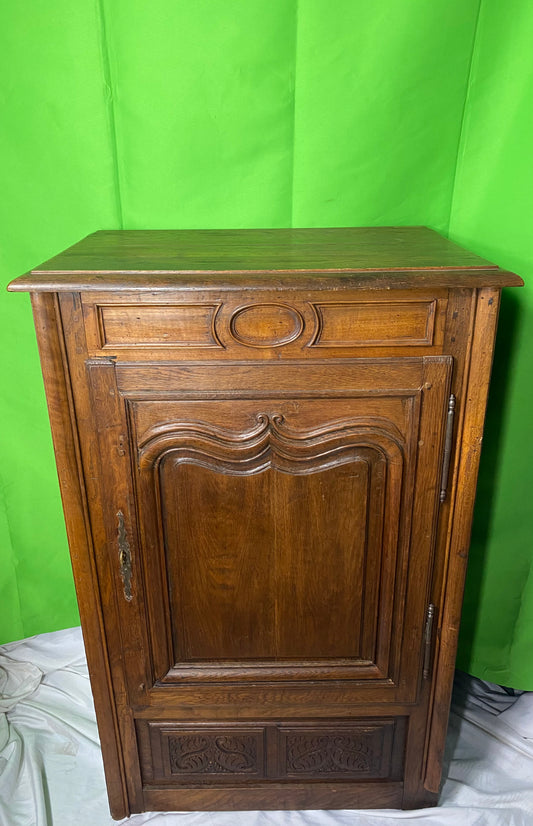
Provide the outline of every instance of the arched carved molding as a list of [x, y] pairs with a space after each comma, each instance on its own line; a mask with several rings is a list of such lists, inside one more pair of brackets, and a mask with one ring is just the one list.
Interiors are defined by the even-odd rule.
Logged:
[[165, 457], [171, 454], [174, 461], [192, 463], [221, 472], [243, 475], [258, 473], [270, 467], [296, 474], [313, 473], [335, 465], [352, 461], [354, 448], [358, 450], [362, 459], [368, 451], [379, 454], [389, 463], [402, 466], [404, 458], [404, 442], [398, 431], [388, 420], [375, 417], [371, 420], [359, 418], [331, 422], [321, 427], [304, 430], [290, 427], [281, 413], [257, 413], [255, 423], [250, 429], [237, 431], [198, 421], [180, 422], [168, 422], [150, 429], [139, 442], [138, 451], [139, 469], [144, 470], [157, 467]]
[[[406, 474], [407, 446], [392, 423], [383, 417], [345, 417], [307, 428], [293, 428], [273, 406], [248, 417], [238, 430], [197, 420], [167, 421], [146, 430], [138, 440], [141, 498], [153, 520], [150, 527], [150, 556], [163, 576], [162, 591], [170, 593], [170, 582], [180, 582], [179, 589], [171, 592], [170, 605], [181, 605], [180, 588], [186, 590], [183, 571], [177, 574], [176, 561], [182, 541], [169, 550], [167, 537], [177, 534], [171, 515], [180, 507], [187, 509], [187, 477], [181, 476], [185, 464], [200, 467], [219, 476], [253, 476], [270, 469], [296, 476], [315, 474], [344, 465], [347, 469], [341, 473], [343, 496], [354, 496], [353, 503], [364, 502], [358, 523], [366, 537], [360, 550], [366, 575], [360, 591], [386, 602], [386, 593], [396, 588], [396, 556], [398, 552], [398, 510]], [[236, 662], [240, 680], [251, 681], [309, 679], [385, 680], [396, 681], [394, 639], [389, 620], [381, 618], [378, 610], [362, 611], [360, 625], [353, 628], [358, 641], [349, 659], [303, 663], [289, 657], [284, 663], [273, 664], [254, 659]], [[213, 678], [224, 681], [235, 680], [235, 669], [230, 661], [212, 662], [201, 653], [202, 663], [188, 662], [180, 629], [185, 627], [179, 608], [168, 612], [172, 623], [166, 630], [170, 658], [161, 662], [155, 676], [164, 683], [201, 682]], [[385, 573], [382, 566], [385, 546], [392, 562]], [[323, 522], [331, 521], [331, 512], [326, 507], [319, 514]], [[220, 478], [212, 483], [224, 494], [224, 481]], [[209, 576], [210, 564], [208, 559], [201, 577]], [[273, 478], [265, 484], [282, 485], [284, 481]], [[306, 524], [305, 510], [296, 515]], [[161, 628], [153, 632], [160, 638]]]

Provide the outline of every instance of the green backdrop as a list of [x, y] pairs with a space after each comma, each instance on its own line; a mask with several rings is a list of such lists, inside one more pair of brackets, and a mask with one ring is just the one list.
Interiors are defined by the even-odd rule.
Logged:
[[[516, 687], [533, 689], [532, 457], [528, 429], [532, 409], [533, 159], [533, 5], [527, 0], [334, 0], [154, 0], [150, 4], [139, 0], [30, 0], [23, 4], [1, 4], [2, 122], [0, 129], [2, 241], [0, 267], [4, 283], [98, 228], [235, 227], [425, 224], [529, 279], [529, 286], [505, 295], [486, 434], [459, 657], [460, 666], [479, 676]], [[0, 495], [0, 635], [4, 641], [76, 624], [78, 620], [28, 297], [2, 294], [2, 452]]]

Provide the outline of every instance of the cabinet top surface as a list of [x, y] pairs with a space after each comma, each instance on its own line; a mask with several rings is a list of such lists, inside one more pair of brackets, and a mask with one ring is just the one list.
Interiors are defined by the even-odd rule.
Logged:
[[426, 227], [374, 227], [366, 228], [187, 230], [103, 230], [92, 234], [11, 283], [9, 289], [16, 291], [143, 290], [224, 287], [296, 287], [331, 288], [343, 286], [369, 288], [517, 286], [523, 283], [521, 278], [458, 246]]

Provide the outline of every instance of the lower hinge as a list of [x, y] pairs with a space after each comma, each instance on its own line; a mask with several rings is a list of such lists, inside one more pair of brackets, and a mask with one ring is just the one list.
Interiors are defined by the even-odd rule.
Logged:
[[424, 648], [423, 671], [423, 678], [427, 679], [430, 677], [432, 653], [433, 627], [435, 614], [435, 604], [430, 603], [427, 610], [424, 633]]

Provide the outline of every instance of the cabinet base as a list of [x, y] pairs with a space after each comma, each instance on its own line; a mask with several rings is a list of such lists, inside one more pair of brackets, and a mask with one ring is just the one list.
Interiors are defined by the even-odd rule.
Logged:
[[403, 784], [400, 782], [346, 783], [283, 784], [273, 784], [243, 788], [220, 788], [144, 789], [144, 806], [147, 811], [215, 811], [325, 809], [394, 808], [401, 808], [403, 800]]

